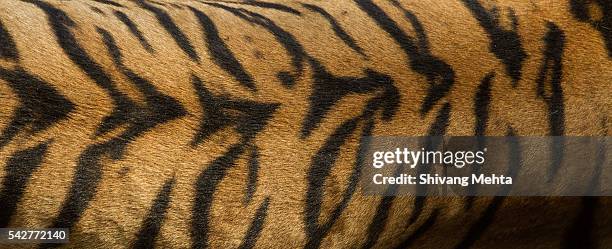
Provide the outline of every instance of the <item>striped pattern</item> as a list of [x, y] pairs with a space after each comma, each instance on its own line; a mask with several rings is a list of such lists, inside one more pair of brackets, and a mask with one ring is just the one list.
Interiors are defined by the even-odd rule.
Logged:
[[[492, 198], [378, 197], [362, 196], [358, 186], [363, 158], [357, 154], [367, 146], [365, 137], [376, 135], [436, 136], [455, 135], [545, 135], [558, 136], [549, 151], [558, 159], [548, 166], [551, 181], [563, 168], [562, 135], [609, 136], [612, 68], [610, 4], [603, 0], [569, 0], [556, 3], [470, 0], [436, 1], [403, 1], [343, 0], [338, 2], [246, 1], [94, 0], [5, 0], [0, 7], [0, 190], [0, 227], [70, 227], [71, 244], [63, 247], [160, 248], [491, 248], [604, 248], [612, 242], [610, 198]], [[526, 152], [513, 142], [508, 156], [516, 163]], [[441, 146], [425, 138], [423, 146], [432, 150]], [[605, 155], [593, 164], [601, 170], [606, 161]], [[63, 246], [56, 244], [26, 245], [43, 248]], [[597, 170], [592, 181], [601, 181]], [[424, 166], [419, 174], [432, 170]]]

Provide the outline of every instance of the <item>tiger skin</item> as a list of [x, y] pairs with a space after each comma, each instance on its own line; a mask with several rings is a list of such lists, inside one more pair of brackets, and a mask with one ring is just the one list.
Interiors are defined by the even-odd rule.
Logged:
[[356, 184], [356, 153], [364, 137], [376, 135], [434, 136], [609, 136], [612, 97], [611, 3], [605, 0], [521, 1], [450, 0], [400, 1], [248, 1], [0, 0], [0, 227], [70, 227], [70, 244], [3, 244], [3, 248], [237, 248], [608, 248], [612, 243], [611, 199], [603, 197], [494, 197], [464, 198], [400, 196], [396, 197], [363, 196]]

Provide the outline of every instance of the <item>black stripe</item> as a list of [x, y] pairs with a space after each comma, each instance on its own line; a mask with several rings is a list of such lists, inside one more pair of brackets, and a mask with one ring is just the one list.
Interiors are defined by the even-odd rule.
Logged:
[[200, 58], [189, 40], [186, 36], [180, 29], [173, 21], [171, 17], [163, 10], [152, 5], [148, 3], [144, 0], [138, 0], [137, 3], [143, 8], [149, 11], [155, 15], [157, 19], [159, 24], [169, 33], [180, 48], [193, 60], [200, 63]]
[[[336, 103], [346, 96], [352, 93], [370, 93], [380, 89], [386, 89], [384, 90], [394, 89], [393, 80], [387, 75], [375, 71], [369, 70], [365, 71], [365, 77], [337, 77], [328, 72], [326, 68], [314, 59], [310, 59], [310, 63], [314, 71], [313, 76], [313, 81], [312, 92], [309, 98], [309, 108], [302, 125], [301, 135], [302, 139], [308, 137], [312, 132], [322, 121], [327, 114]], [[384, 109], [394, 112], [396, 104], [391, 101], [400, 101], [392, 98], [399, 98], [396, 91], [395, 94], [391, 94], [391, 98], [383, 101], [386, 105]]]
[[257, 210], [252, 221], [248, 230], [242, 242], [238, 248], [241, 249], [250, 249], [254, 247], [260, 234], [267, 215], [267, 211], [269, 204], [270, 197], [266, 197], [266, 198]]
[[490, 39], [490, 51], [495, 54], [496, 57], [502, 61], [505, 66], [507, 75], [511, 77], [513, 81], [513, 86], [515, 86], [521, 78], [522, 70], [522, 66], [527, 56], [522, 46], [519, 34], [518, 33], [518, 20], [512, 9], [508, 8], [510, 12], [509, 16], [513, 22], [512, 30], [506, 30], [501, 27], [498, 15], [499, 10], [495, 7], [490, 12], [481, 5], [478, 0], [463, 0], [463, 2], [486, 32]]
[[445, 103], [439, 111], [434, 121], [431, 125], [428, 130], [428, 136], [442, 136], [446, 134], [446, 130], [449, 124], [450, 117], [451, 111], [451, 107], [450, 103]]
[[396, 22], [389, 17], [384, 11], [370, 0], [354, 0], [365, 13], [376, 22], [378, 26], [390, 35], [406, 54], [410, 61], [410, 68], [420, 74], [426, 76], [429, 86], [428, 92], [421, 106], [420, 113], [422, 117], [431, 110], [438, 101], [448, 94], [455, 80], [455, 74], [451, 67], [444, 61], [432, 55], [428, 48], [428, 42], [422, 26], [414, 14], [404, 8], [400, 8], [411, 23], [417, 33], [419, 40], [419, 44], [415, 43], [399, 26]]
[[279, 105], [241, 100], [233, 100], [223, 96], [215, 96], [206, 89], [198, 77], [192, 76], [193, 83], [204, 111], [200, 129], [192, 142], [193, 147], [218, 130], [231, 125], [236, 125], [235, 129], [241, 136], [241, 141], [231, 146], [227, 152], [210, 163], [199, 176], [195, 184], [196, 194], [192, 211], [191, 236], [194, 248], [208, 248], [210, 211], [214, 194], [219, 184], [229, 169], [234, 166], [237, 159], [250, 147], [254, 146], [251, 142], [259, 131], [263, 129]]
[[[124, 146], [119, 139], [114, 139], [106, 143], [92, 145], [86, 148], [84, 152], [80, 155], [67, 197], [63, 203], [59, 213], [50, 228], [66, 228], [71, 229], [78, 221], [94, 196], [102, 176], [102, 165], [100, 165], [100, 161], [104, 156], [109, 155], [113, 156], [118, 147]], [[39, 248], [50, 248], [60, 246], [60, 244], [41, 244]]]
[[259, 154], [257, 146], [251, 146], [250, 151], [249, 160], [247, 165], [248, 170], [247, 183], [245, 193], [244, 203], [247, 204], [251, 201], [253, 196], [256, 191], [259, 168]]
[[[310, 236], [306, 244], [306, 248], [315, 248], [319, 247], [322, 240], [340, 216], [348, 204], [355, 190], [358, 179], [361, 174], [361, 166], [364, 159], [363, 156], [368, 146], [369, 140], [375, 125], [374, 113], [380, 110], [382, 115], [383, 120], [390, 120], [394, 115], [399, 104], [399, 93], [391, 81], [386, 81], [387, 85], [383, 85], [384, 90], [380, 95], [373, 98], [367, 103], [360, 116], [347, 121], [336, 130], [333, 135], [329, 137], [325, 144], [314, 157], [310, 173], [314, 169], [318, 175], [314, 177], [309, 183], [309, 188], [306, 197], [311, 199], [307, 201], [305, 221], [308, 229], [306, 233]], [[322, 195], [316, 192], [317, 188], [322, 191], [322, 184], [329, 173], [332, 163], [336, 159], [324, 160], [329, 157], [336, 158], [339, 151], [339, 146], [344, 143], [346, 138], [343, 134], [354, 131], [356, 123], [361, 121], [365, 121], [360, 141], [355, 165], [342, 199], [324, 224], [320, 225], [318, 219], [322, 199]], [[370, 70], [365, 70], [369, 75], [377, 74]], [[342, 136], [339, 141], [333, 142], [339, 138], [338, 136]], [[307, 217], [315, 217], [315, 219], [310, 219]], [[312, 65], [318, 65], [316, 62]]]
[[94, 6], [89, 6], [91, 10], [103, 16], [106, 16], [106, 13], [99, 8], [98, 8]]
[[266, 125], [267, 121], [278, 107], [279, 103], [267, 103], [244, 100], [236, 99], [231, 99], [226, 96], [215, 96], [205, 88], [201, 80], [196, 76], [192, 76], [192, 82], [199, 98], [200, 104], [203, 110], [204, 114], [200, 123], [200, 127], [197, 132], [191, 144], [192, 146], [196, 146], [213, 133], [225, 127], [232, 125], [236, 125], [236, 131], [246, 140], [253, 138]]
[[[364, 159], [362, 157], [369, 146], [369, 136], [371, 136], [374, 126], [374, 122], [373, 118], [374, 112], [382, 108], [382, 116], [383, 120], [390, 120], [396, 111], [399, 104], [399, 94], [397, 90], [394, 86], [390, 85], [383, 94], [370, 100], [367, 106], [365, 107], [361, 117], [368, 120], [367, 124], [361, 138], [359, 151], [357, 155], [357, 162], [360, 166]], [[396, 190], [396, 185], [388, 188], [386, 195], [381, 200], [377, 208], [376, 214], [369, 226], [367, 230], [368, 235], [362, 248], [369, 248], [375, 244], [383, 230], [388, 216], [388, 213], [395, 198], [394, 194]], [[354, 177], [360, 177], [360, 172]]]
[[134, 105], [129, 98], [118, 90], [112, 81], [109, 75], [105, 73], [100, 65], [93, 60], [79, 44], [71, 30], [75, 25], [74, 21], [61, 10], [54, 7], [48, 3], [35, 0], [22, 0], [22, 1], [34, 4], [43, 10], [46, 14], [49, 22], [54, 31], [57, 40], [60, 46], [72, 61], [80, 68], [100, 87], [107, 91], [113, 101], [115, 108], [112, 114], [106, 117], [96, 131], [96, 135], [101, 135], [129, 121], [126, 119], [129, 107]]
[[[241, 4], [246, 4], [256, 6], [262, 8], [267, 8], [276, 10], [297, 15], [301, 15], [301, 13], [297, 10], [293, 8], [281, 4], [275, 3], [258, 1], [254, 0], [245, 0], [247, 1]], [[237, 3], [239, 2], [234, 2]]]
[[[119, 69], [128, 79], [145, 97], [144, 106], [133, 103], [119, 106], [118, 108], [125, 108], [127, 111], [122, 118], [126, 120], [130, 125], [128, 129], [120, 135], [126, 141], [122, 144], [127, 144], [136, 137], [155, 126], [181, 117], [186, 114], [185, 108], [175, 99], [158, 91], [154, 85], [147, 80], [138, 75], [124, 65], [121, 52], [110, 33], [103, 29], [97, 28], [98, 33], [102, 36], [104, 42], [115, 64]], [[114, 111], [121, 114], [121, 111]]]
[[[128, 129], [120, 135], [129, 141], [155, 126], [186, 115], [186, 109], [175, 99], [158, 91], [155, 86], [145, 79], [141, 77], [128, 68], [123, 63], [123, 58], [120, 50], [110, 33], [98, 27], [96, 32], [100, 33], [107, 48], [112, 57], [114, 63], [127, 78], [130, 82], [134, 84], [137, 88], [145, 97], [145, 106], [138, 105], [134, 103], [123, 107], [128, 110], [124, 117], [130, 125]], [[127, 140], [124, 144], [128, 144]]]
[[152, 47], [146, 39], [138, 28], [136, 24], [131, 20], [129, 18], [127, 15], [120, 11], [114, 11], [114, 15], [123, 23], [127, 26], [131, 33], [133, 35], [138, 39], [140, 43], [148, 52], [153, 53], [154, 51]]
[[270, 31], [278, 42], [283, 45], [288, 54], [291, 58], [292, 64], [295, 69], [295, 73], [293, 73], [282, 71], [277, 74], [277, 77], [285, 87], [292, 87], [297, 79], [302, 75], [304, 68], [304, 58], [308, 57], [303, 47], [292, 34], [284, 30], [270, 19], [257, 13], [244, 10], [243, 12], [246, 13], [252, 17], [252, 22], [261, 26]]
[[[368, 227], [368, 234], [366, 241], [362, 247], [364, 249], [373, 247], [376, 243], [382, 233], [384, 228], [387, 224], [389, 212], [396, 197], [395, 195], [398, 189], [398, 185], [392, 185], [387, 188], [385, 196], [381, 200], [377, 208], [376, 213], [372, 221]], [[432, 150], [441, 145], [439, 140], [429, 138], [444, 135], [449, 122], [451, 107], [449, 103], [446, 103], [439, 111], [435, 121], [432, 124], [429, 129], [428, 136], [422, 146], [428, 150]], [[409, 226], [414, 223], [422, 213], [426, 200], [426, 196], [415, 196], [414, 199], [412, 212], [407, 222], [408, 227]], [[418, 174], [428, 173], [423, 169], [428, 169], [432, 167], [420, 167]], [[425, 193], [426, 189], [419, 187], [417, 189], [417, 194], [421, 193]], [[396, 175], [400, 174], [401, 167], [398, 167], [394, 173]]]
[[276, 75], [285, 87], [292, 87], [297, 79], [300, 77], [304, 68], [303, 63], [305, 57], [307, 57], [306, 53], [304, 49], [294, 36], [277, 25], [270, 19], [260, 14], [239, 8], [234, 8], [217, 3], [207, 2], [201, 2], [205, 4], [225, 10], [242, 19], [251, 23], [261, 26], [271, 32], [275, 38], [285, 49], [291, 58], [292, 64], [295, 69], [295, 73], [285, 72], [280, 72]]
[[108, 91], [115, 91], [114, 87], [110, 78], [94, 60], [88, 56], [85, 50], [80, 46], [71, 30], [76, 24], [66, 13], [48, 3], [36, 0], [22, 0], [22, 1], [34, 4], [45, 12], [49, 22], [54, 31], [57, 40], [60, 46], [73, 62], [79, 66], [83, 71], [101, 87]]
[[117, 7], [126, 7], [122, 5], [113, 1], [109, 0], [93, 0], [93, 1], [103, 4], [105, 4]]
[[[55, 228], [66, 228], [71, 229], [80, 218], [82, 214], [95, 194], [98, 185], [102, 175], [102, 167], [99, 162], [102, 156], [112, 149], [114, 143], [107, 143], [109, 144], [93, 145], [88, 147], [81, 155], [77, 163], [77, 167], [75, 171], [67, 197], [63, 203], [59, 213], [50, 227]], [[40, 248], [50, 248], [60, 246], [57, 244], [41, 244]]]
[[231, 118], [227, 116], [221, 111], [222, 105], [218, 100], [214, 98], [212, 94], [204, 87], [203, 83], [199, 77], [192, 75], [192, 83], [198, 97], [199, 102], [203, 112], [203, 117], [198, 131], [191, 142], [191, 146], [195, 146], [199, 144], [215, 132], [231, 124], [233, 124]]
[[[421, 195], [420, 196], [416, 196], [414, 197], [413, 208], [411, 215], [408, 220], [407, 223], [409, 225], [415, 223], [420, 216], [424, 210], [424, 207], [427, 200], [427, 196], [421, 196], [425, 194], [426, 190], [426, 188], [417, 188], [417, 193]], [[425, 172], [423, 173], [429, 173], [429, 171]]]
[[[307, 174], [308, 189], [306, 193], [304, 222], [306, 227], [307, 239], [305, 248], [319, 248], [321, 241], [329, 231], [340, 215], [342, 211], [348, 203], [354, 189], [349, 189], [352, 185], [353, 181], [349, 181], [349, 185], [344, 193], [349, 192], [350, 194], [345, 196], [336, 207], [336, 211], [329, 216], [328, 220], [320, 224], [319, 219], [324, 192], [324, 187], [325, 181], [331, 172], [332, 167], [340, 154], [340, 148], [355, 131], [359, 122], [359, 118], [354, 118], [342, 123], [326, 141], [324, 145], [320, 148], [314, 156]], [[360, 165], [355, 166], [360, 168]]]
[[440, 213], [440, 209], [435, 209], [423, 224], [420, 226], [397, 246], [396, 249], [404, 249], [412, 247], [413, 243], [418, 239], [422, 237], [430, 228], [432, 228], [436, 221]]
[[[484, 148], [484, 139], [489, 118], [489, 114], [490, 108], [489, 108], [491, 97], [491, 84], [495, 74], [494, 72], [490, 72], [482, 79], [478, 87], [477, 93], [474, 97], [474, 104], [475, 126], [474, 130], [475, 136], [479, 136], [478, 141], [479, 150]], [[465, 199], [465, 209], [467, 210], [471, 209], [475, 200], [475, 196], [467, 196]], [[474, 193], [478, 189], [477, 185], [469, 185], [467, 192], [470, 193]], [[480, 171], [480, 167], [471, 167], [471, 174], [478, 174]]]
[[183, 9], [183, 6], [179, 5], [180, 4], [170, 3], [165, 3], [156, 1], [148, 0], [147, 1], [152, 3], [155, 4], [162, 6], [166, 8], [172, 8]]
[[307, 188], [304, 221], [306, 225], [306, 231], [308, 235], [308, 239], [306, 248], [317, 248], [319, 244], [329, 228], [322, 228], [318, 221], [319, 219], [324, 191], [323, 190], [325, 179], [329, 176], [332, 167], [340, 153], [340, 148], [354, 132], [357, 128], [359, 119], [354, 118], [342, 123], [326, 141], [324, 145], [320, 148], [312, 159], [311, 165], [307, 174], [308, 190]]
[[[439, 110], [435, 119], [428, 129], [428, 137], [426, 138], [422, 147], [427, 151], [432, 151], [441, 146], [443, 146], [441, 136], [445, 136], [450, 120], [451, 111], [452, 109], [450, 103], [445, 103], [443, 107]], [[414, 200], [412, 213], [408, 220], [408, 225], [413, 224], [419, 218], [423, 211], [427, 198], [425, 195], [427, 192], [428, 185], [416, 185], [416, 195]], [[433, 166], [429, 165], [423, 165], [423, 167], [418, 167], [416, 175], [420, 175], [429, 173]]]
[[572, 223], [565, 232], [565, 233], [562, 245], [563, 249], [592, 249], [599, 248], [598, 242], [595, 238], [596, 216], [597, 212], [600, 207], [600, 202], [598, 197], [590, 196], [586, 196], [581, 198], [581, 206], [577, 214]]
[[[116, 160], [127, 142], [126, 138], [114, 138], [107, 142], [99, 144], [95, 144], [87, 147], [84, 152], [80, 155], [67, 197], [63, 203], [59, 213], [50, 227], [55, 228], [66, 228], [71, 229], [80, 218], [94, 196], [102, 176], [102, 166], [99, 161], [105, 156], [109, 156]], [[60, 244], [41, 244], [39, 248], [50, 248], [60, 246]]]
[[315, 5], [309, 4], [303, 4], [301, 5], [310, 10], [318, 13], [322, 16], [329, 22], [332, 27], [332, 29], [337, 36], [348, 46], [361, 55], [366, 56], [362, 48], [358, 46], [355, 40], [344, 30], [333, 16], [323, 9]]
[[[319, 151], [314, 155], [307, 177], [309, 186], [307, 190], [304, 221], [306, 225], [308, 238], [305, 248], [318, 248], [325, 235], [329, 232], [348, 204], [354, 192], [361, 173], [361, 168], [365, 151], [368, 146], [368, 138], [372, 133], [375, 125], [374, 116], [375, 112], [381, 110], [383, 120], [389, 120], [394, 116], [399, 104], [399, 93], [389, 77], [367, 69], [365, 73], [377, 83], [359, 83], [364, 88], [357, 91], [369, 92], [371, 87], [384, 89], [381, 94], [369, 100], [360, 116], [351, 119], [342, 123], [326, 141]], [[350, 135], [355, 132], [358, 122], [365, 122], [361, 135], [358, 152], [356, 156], [356, 162], [341, 200], [323, 224], [318, 223], [320, 214], [321, 204], [323, 197], [323, 186], [340, 151], [340, 147], [344, 144]], [[321, 65], [316, 60], [310, 59], [315, 71], [315, 83], [320, 76], [331, 77]], [[355, 79], [346, 81], [347, 85], [359, 82], [363, 79]], [[341, 84], [340, 77], [330, 81], [324, 81], [318, 82], [337, 82]], [[330, 92], [336, 92], [337, 88], [332, 85]], [[322, 95], [330, 93], [322, 91]]]
[[143, 222], [137, 235], [137, 239], [132, 246], [132, 248], [153, 248], [155, 243], [155, 239], [159, 233], [171, 201], [171, 195], [175, 182], [175, 178], [173, 177], [167, 180], [164, 184], [150, 208], [145, 220]]
[[[574, 17], [580, 21], [589, 23], [592, 27], [600, 32], [606, 44], [608, 55], [610, 57], [612, 57], [612, 2], [608, 0], [571, 0], [570, 3], [572, 13]], [[594, 9], [596, 8], [602, 11], [601, 19], [597, 19], [589, 13], [589, 9]]]
[[546, 44], [544, 55], [538, 76], [536, 80], [538, 96], [545, 101], [549, 109], [549, 117], [550, 135], [555, 136], [562, 136], [564, 133], [564, 103], [563, 90], [561, 85], [563, 72], [562, 67], [563, 54], [565, 41], [565, 34], [553, 23], [547, 23], [548, 31], [544, 39]]
[[495, 75], [492, 71], [481, 80], [477, 92], [474, 98], [474, 114], [476, 119], [475, 130], [475, 136], [484, 136], [489, 118], [489, 108], [491, 97], [491, 84], [493, 79]]
[[145, 0], [154, 4], [155, 4], [168, 8], [169, 6], [168, 4], [156, 1], [150, 0]]
[[170, 3], [170, 6], [177, 9], [184, 9], [183, 6], [175, 3]]
[[489, 226], [493, 223], [496, 213], [503, 203], [506, 197], [504, 196], [495, 196], [489, 204], [486, 209], [481, 216], [470, 228], [459, 244], [455, 246], [455, 249], [467, 249], [472, 247], [474, 243], [478, 240]]
[[[118, 136], [106, 142], [92, 145], [86, 148], [84, 152], [80, 155], [68, 195], [62, 206], [59, 213], [51, 227], [72, 228], [80, 218], [94, 196], [102, 176], [102, 170], [101, 159], [108, 157], [113, 160], [118, 160], [122, 158], [127, 144], [144, 131], [137, 127], [130, 127], [124, 132]], [[40, 248], [54, 247], [59, 246], [59, 244], [42, 244]]]
[[384, 229], [387, 223], [388, 216], [396, 196], [383, 196], [376, 209], [376, 213], [368, 227], [366, 240], [361, 248], [363, 249], [372, 248], [378, 240]]
[[415, 30], [417, 41], [416, 41], [418, 45], [418, 49], [424, 52], [430, 53], [429, 44], [428, 38], [427, 38], [424, 27], [422, 25], [414, 13], [406, 9], [396, 0], [391, 0], [392, 4], [403, 12], [405, 17], [411, 24]]
[[555, 176], [559, 169], [563, 159], [563, 148], [564, 138], [559, 136], [564, 136], [565, 124], [564, 107], [565, 109], [563, 90], [561, 85], [563, 72], [562, 64], [565, 39], [564, 33], [553, 23], [549, 22], [547, 25], [548, 31], [544, 39], [546, 44], [542, 62], [536, 83], [537, 94], [539, 98], [543, 99], [548, 108], [548, 113], [550, 132], [550, 136], [555, 136], [551, 145], [552, 159], [548, 176], [550, 181]]
[[0, 58], [13, 60], [17, 60], [19, 59], [19, 55], [14, 41], [8, 30], [5, 27], [1, 20], [0, 22]]
[[223, 156], [216, 159], [209, 165], [207, 165], [205, 170], [199, 175], [195, 185], [196, 192], [193, 204], [192, 215], [191, 233], [192, 243], [192, 248], [208, 248], [209, 246], [208, 235], [209, 237], [210, 211], [212, 205], [214, 192], [216, 191], [217, 187], [226, 174], [227, 170], [235, 165], [235, 162], [245, 149], [245, 145], [241, 143], [233, 145]]
[[2, 180], [0, 195], [0, 228], [7, 228], [16, 209], [18, 204], [23, 196], [26, 187], [33, 172], [39, 168], [47, 151], [50, 142], [45, 142], [31, 148], [17, 152], [8, 159], [5, 168], [6, 173]]
[[418, 55], [418, 48], [417, 46], [408, 35], [403, 32], [397, 23], [393, 20], [379, 7], [369, 0], [355, 0], [359, 7], [371, 18], [375, 20], [377, 25], [391, 36], [406, 53], [407, 55], [411, 56]]
[[256, 90], [256, 86], [251, 75], [248, 74], [244, 68], [236, 58], [232, 51], [227, 46], [223, 40], [219, 35], [219, 32], [214, 23], [209, 17], [202, 12], [190, 6], [189, 8], [196, 16], [200, 24], [203, 33], [206, 38], [206, 44], [211, 55], [216, 64], [233, 76], [239, 83], [253, 90]]
[[16, 94], [20, 104], [14, 112], [11, 120], [0, 134], [0, 149], [8, 144], [21, 130], [30, 133], [35, 133], [46, 129], [68, 117], [69, 113], [75, 109], [75, 105], [63, 96], [52, 86], [48, 83], [37, 77], [32, 75], [20, 68], [13, 70], [8, 70], [0, 67], [0, 78], [6, 81], [8, 85]]
[[[288, 13], [295, 15], [302, 15], [300, 14], [302, 13], [295, 9], [288, 6], [277, 3], [267, 2], [258, 1], [254, 0], [245, 0], [244, 2], [230, 1], [217, 1], [220, 2], [233, 4], [244, 5], [248, 5], [263, 8], [272, 9]], [[211, 2], [209, 3], [213, 3], [215, 2]]]
[[[512, 186], [513, 185], [504, 185], [492, 200], [477, 221], [473, 223], [463, 238], [455, 247], [455, 249], [466, 249], [471, 248], [476, 241], [481, 237], [494, 221], [496, 213], [501, 207], [506, 198], [506, 196], [509, 192]], [[522, 153], [519, 140], [514, 131], [511, 127], [508, 127], [507, 136], [514, 137], [508, 140], [509, 149], [508, 158], [509, 165], [506, 174], [503, 174], [510, 177], [515, 178], [520, 170], [522, 158], [521, 153]]]
[[[107, 157], [113, 160], [118, 160], [123, 157], [128, 144], [136, 138], [159, 124], [167, 122], [185, 115], [185, 109], [174, 99], [157, 91], [151, 83], [137, 75], [123, 65], [122, 56], [111, 35], [100, 27], [96, 29], [102, 36], [103, 40], [114, 62], [119, 69], [143, 94], [145, 98], [145, 106], [138, 105], [125, 97], [125, 102], [119, 102], [111, 115], [106, 117], [102, 124], [128, 124], [127, 128], [123, 132], [107, 141], [89, 146], [80, 156], [68, 196], [64, 202], [61, 210], [54, 223], [53, 227], [72, 228], [80, 218], [94, 196], [102, 176], [102, 170], [101, 159]], [[116, 94], [121, 94], [116, 89], [112, 88]]]

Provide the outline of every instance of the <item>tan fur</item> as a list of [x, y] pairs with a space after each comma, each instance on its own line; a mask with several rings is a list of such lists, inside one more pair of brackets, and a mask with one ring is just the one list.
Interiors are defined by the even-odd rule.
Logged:
[[[215, 194], [211, 215], [210, 246], [214, 248], [233, 248], [239, 245], [257, 208], [267, 196], [270, 200], [267, 218], [256, 246], [260, 248], [298, 248], [304, 246], [306, 236], [303, 219], [307, 172], [313, 156], [338, 125], [360, 113], [372, 94], [351, 94], [336, 103], [309, 138], [300, 138], [301, 124], [308, 110], [312, 84], [312, 69], [306, 62], [304, 74], [292, 88], [284, 88], [276, 77], [276, 72], [293, 70], [288, 54], [267, 30], [248, 23], [223, 10], [192, 1], [159, 1], [195, 7], [213, 19], [221, 37], [256, 82], [258, 90], [254, 92], [240, 85], [225, 71], [213, 63], [197, 20], [190, 10], [164, 7], [194, 46], [201, 59], [200, 65], [188, 58], [149, 12], [128, 1], [116, 1], [128, 7], [122, 10], [136, 23], [157, 53], [147, 53], [125, 26], [111, 14], [114, 7], [90, 1], [46, 1], [67, 13], [78, 25], [72, 31], [90, 56], [110, 75], [122, 92], [139, 101], [143, 98], [117, 69], [96, 30], [96, 26], [109, 31], [121, 49], [126, 66], [155, 85], [159, 91], [176, 99], [186, 108], [188, 115], [155, 127], [129, 144], [124, 158], [116, 161], [103, 159], [103, 175], [95, 196], [70, 235], [71, 243], [66, 248], [124, 248], [133, 240], [157, 193], [166, 180], [174, 176], [176, 181], [167, 215], [156, 241], [160, 248], [190, 248], [190, 222], [195, 180], [207, 165], [240, 139], [233, 126], [216, 133], [196, 147], [189, 146], [203, 113], [190, 80], [191, 74], [198, 75], [214, 94], [226, 94], [233, 98], [280, 104], [273, 117], [253, 141], [260, 149], [260, 168], [257, 189], [252, 202], [245, 206], [242, 202], [246, 180], [247, 164], [245, 155], [228, 172]], [[487, 135], [505, 135], [509, 125], [521, 136], [548, 135], [547, 106], [536, 94], [536, 79], [541, 63], [547, 21], [555, 22], [564, 32], [566, 37], [562, 86], [564, 91], [566, 135], [610, 136], [612, 116], [612, 59], [608, 57], [603, 39], [593, 28], [572, 18], [567, 1], [488, 1], [503, 10], [512, 7], [519, 19], [519, 32], [527, 57], [518, 86], [513, 88], [500, 60], [489, 51], [489, 38], [461, 1], [414, 0], [401, 3], [419, 18], [427, 32], [431, 53], [451, 65], [456, 75], [455, 82], [446, 99], [453, 107], [446, 136], [474, 135], [473, 98], [480, 80], [489, 72], [495, 73]], [[78, 157], [88, 145], [108, 139], [120, 133], [123, 127], [101, 137], [94, 137], [94, 130], [113, 108], [108, 95], [74, 64], [58, 45], [44, 12], [31, 3], [4, 0], [0, 5], [0, 19], [11, 33], [20, 53], [20, 66], [51, 84], [77, 107], [67, 119], [39, 133], [21, 134], [0, 151], [0, 170], [12, 153], [48, 140], [53, 141], [42, 165], [34, 172], [19, 206], [10, 223], [11, 227], [50, 227], [69, 190]], [[364, 51], [367, 58], [356, 53], [335, 36], [328, 23], [321, 15], [307, 10], [294, 1], [275, 1], [300, 10], [302, 17], [270, 9], [226, 3], [262, 14], [295, 36], [308, 54], [317, 59], [335, 76], [363, 76], [366, 67], [390, 75], [401, 94], [401, 103], [395, 117], [386, 123], [377, 118], [374, 135], [420, 136], [426, 134], [443, 102], [439, 102], [424, 118], [419, 115], [419, 108], [427, 89], [426, 78], [409, 69], [408, 60], [397, 44], [351, 1], [310, 1], [331, 14]], [[580, 206], [579, 198], [512, 198], [505, 201], [494, 222], [472, 248], [560, 248], [563, 236]], [[479, 198], [471, 211], [463, 212], [463, 198], [429, 198], [420, 219], [408, 227], [406, 222], [412, 211], [413, 196], [396, 199], [376, 248], [392, 248], [414, 231], [434, 209], [439, 208], [441, 213], [433, 228], [413, 243], [414, 248], [452, 248], [490, 203], [490, 198]], [[322, 243], [322, 248], [359, 248], [363, 243], [381, 197], [365, 196], [358, 189], [347, 208]], [[325, 221], [341, 197], [354, 163], [359, 134], [354, 134], [344, 147], [325, 187], [325, 196], [319, 222]], [[612, 202], [604, 197], [596, 214], [595, 234], [601, 249], [612, 244], [612, 217], [609, 212]], [[18, 102], [5, 81], [0, 81], [0, 129], [7, 125]], [[415, 32], [401, 12], [386, 0], [375, 2], [412, 37]], [[0, 68], [14, 68], [18, 64], [0, 59]], [[95, 6], [106, 12], [107, 17], [94, 12], [87, 6]]]

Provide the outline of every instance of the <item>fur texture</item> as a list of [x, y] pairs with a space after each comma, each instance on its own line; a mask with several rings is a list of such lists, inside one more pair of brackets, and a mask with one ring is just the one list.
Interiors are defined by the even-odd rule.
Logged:
[[[612, 107], [611, 6], [606, 0], [520, 1], [451, 0], [401, 1], [248, 1], [2, 0], [0, 6], [0, 184], [0, 220], [5, 227], [71, 227], [69, 248], [144, 248], [155, 246], [162, 248], [369, 248], [606, 248], [612, 244], [611, 200], [607, 198], [431, 198], [363, 196], [356, 184], [356, 153], [364, 135], [424, 136], [428, 135], [609, 136]], [[51, 245], [22, 245], [26, 248]]]

